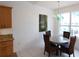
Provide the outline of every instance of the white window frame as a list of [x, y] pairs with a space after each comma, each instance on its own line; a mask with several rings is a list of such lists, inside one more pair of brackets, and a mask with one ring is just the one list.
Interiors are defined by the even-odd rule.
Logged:
[[[71, 16], [72, 12], [67, 12], [70, 14], [69, 23], [70, 21], [69, 25], [60, 25], [60, 27], [69, 27], [69, 32], [71, 33], [71, 27], [79, 27], [79, 25], [71, 25], [72, 17], [71, 19], [72, 14]], [[62, 35], [64, 34], [59, 34]], [[74, 35], [74, 34], [70, 34], [73, 35]]]

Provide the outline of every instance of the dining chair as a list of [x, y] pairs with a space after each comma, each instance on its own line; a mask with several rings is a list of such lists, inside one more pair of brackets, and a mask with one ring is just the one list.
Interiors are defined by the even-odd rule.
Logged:
[[63, 33], [63, 37], [68, 38], [68, 40], [70, 36], [70, 32], [64, 31]]
[[[49, 35], [49, 40], [51, 36], [51, 31], [49, 29], [48, 32], [47, 30], [45, 34], [48, 35]], [[50, 44], [56, 46], [56, 44], [54, 44], [54, 43], [50, 41]]]
[[[70, 32], [66, 31], [63, 32], [63, 37], [69, 39], [70, 35]], [[67, 43], [66, 43], [61, 44], [65, 46], [69, 43], [67, 41]]]
[[50, 36], [51, 38], [51, 31], [49, 30], [50, 31], [46, 31], [46, 34]]
[[[50, 55], [50, 54], [58, 50], [58, 46], [57, 48], [49, 39], [50, 36], [45, 34], [43, 34], [45, 46], [44, 51], [44, 55], [46, 51], [48, 54], [49, 57]], [[52, 44], [51, 45], [51, 43], [52, 43]]]
[[71, 38], [70, 36], [70, 43], [64, 46], [62, 44], [60, 50], [60, 56], [62, 52], [67, 53], [69, 56], [69, 58], [72, 53], [74, 58], [75, 54], [74, 56], [74, 48], [76, 40], [76, 36], [72, 36]]

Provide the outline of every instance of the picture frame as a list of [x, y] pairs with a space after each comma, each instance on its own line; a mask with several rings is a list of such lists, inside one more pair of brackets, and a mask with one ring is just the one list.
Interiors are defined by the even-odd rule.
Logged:
[[42, 32], [47, 30], [47, 15], [45, 15], [39, 14], [39, 32]]

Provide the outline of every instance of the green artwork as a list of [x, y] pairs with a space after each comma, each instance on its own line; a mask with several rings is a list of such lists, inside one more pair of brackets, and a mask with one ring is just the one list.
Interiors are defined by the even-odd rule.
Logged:
[[42, 32], [47, 30], [47, 16], [45, 15], [40, 14], [39, 17], [39, 32]]

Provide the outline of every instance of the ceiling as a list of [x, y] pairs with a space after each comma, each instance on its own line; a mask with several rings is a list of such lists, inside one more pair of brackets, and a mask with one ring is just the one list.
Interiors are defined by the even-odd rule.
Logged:
[[54, 9], [56, 9], [60, 7], [60, 8], [70, 6], [75, 4], [79, 4], [79, 1], [30, 1], [30, 3], [40, 6], [47, 8]]

